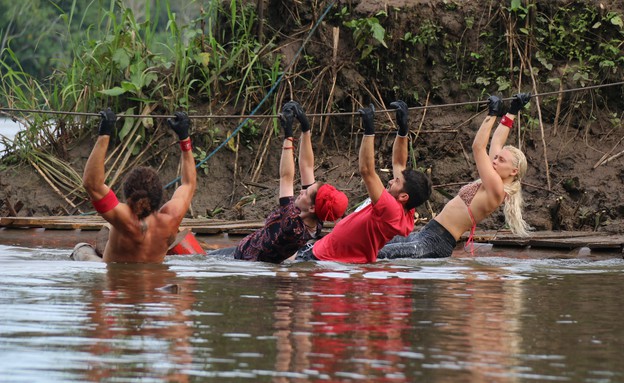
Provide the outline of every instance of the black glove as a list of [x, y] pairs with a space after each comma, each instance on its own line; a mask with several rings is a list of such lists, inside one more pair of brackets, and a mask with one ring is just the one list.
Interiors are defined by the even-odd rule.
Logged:
[[280, 122], [281, 126], [284, 131], [284, 137], [285, 139], [293, 137], [293, 124], [296, 113], [296, 109], [292, 102], [289, 102], [283, 105], [280, 118]]
[[101, 119], [98, 132], [99, 135], [106, 135], [110, 136], [115, 126], [116, 120], [116, 116], [114, 112], [109, 108], [106, 109], [99, 112]]
[[168, 118], [167, 121], [168, 124], [172, 129], [177, 134], [180, 141], [184, 140], [189, 137], [190, 120], [188, 116], [185, 112], [174, 112], [175, 117], [174, 119]]
[[531, 93], [519, 93], [515, 95], [514, 95], [512, 100], [510, 106], [508, 113], [515, 115], [517, 115], [519, 111], [523, 109], [524, 107], [529, 101], [531, 97]]
[[391, 107], [396, 108], [396, 119], [399, 129], [397, 134], [403, 137], [407, 136], [409, 130], [408, 127], [408, 107], [404, 101], [399, 100], [391, 103], [390, 104]]
[[301, 105], [295, 101], [290, 100], [292, 101], [287, 102], [285, 105], [291, 105], [294, 109], [295, 116], [301, 125], [301, 130], [302, 132], [306, 132], [310, 130], [310, 126], [309, 121]]
[[374, 115], [375, 109], [373, 104], [370, 104], [369, 108], [363, 108], [358, 110], [362, 119], [362, 124], [364, 128], [364, 135], [375, 135], [374, 122]]
[[503, 115], [503, 105], [502, 101], [499, 97], [495, 96], [490, 96], [488, 99], [488, 115], [491, 116], [497, 116], [499, 117]]

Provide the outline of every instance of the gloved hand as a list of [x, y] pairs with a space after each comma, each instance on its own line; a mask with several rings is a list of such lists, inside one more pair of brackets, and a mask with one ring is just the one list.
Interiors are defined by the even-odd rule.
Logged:
[[287, 102], [282, 108], [280, 119], [280, 124], [284, 132], [284, 138], [293, 138], [293, 124], [296, 113], [296, 109], [292, 102]]
[[287, 102], [285, 105], [290, 105], [292, 106], [294, 110], [295, 116], [301, 125], [301, 130], [302, 132], [306, 132], [310, 130], [310, 126], [309, 121], [301, 105], [295, 101], [290, 100], [292, 101]]
[[369, 108], [363, 108], [358, 110], [362, 119], [362, 124], [364, 128], [364, 135], [374, 135], [375, 131], [374, 126], [374, 115], [375, 109], [373, 104], [370, 104]]
[[115, 126], [116, 120], [116, 116], [114, 112], [109, 108], [106, 109], [99, 112], [101, 119], [98, 131], [98, 135], [106, 135], [110, 136]]
[[404, 101], [399, 100], [391, 103], [390, 104], [391, 107], [396, 108], [396, 119], [399, 129], [397, 134], [403, 137], [407, 136], [409, 130], [408, 127], [408, 107]]
[[184, 140], [189, 137], [190, 120], [187, 114], [179, 111], [174, 113], [175, 117], [174, 119], [168, 118], [167, 121], [168, 124], [172, 129], [177, 134], [180, 141]]
[[499, 117], [503, 115], [503, 105], [502, 101], [499, 97], [495, 96], [490, 96], [488, 99], [488, 115], [491, 116], [497, 116]]
[[519, 111], [523, 109], [525, 105], [529, 102], [531, 97], [531, 93], [519, 93], [515, 95], [514, 95], [512, 100], [510, 106], [508, 113], [516, 115]]

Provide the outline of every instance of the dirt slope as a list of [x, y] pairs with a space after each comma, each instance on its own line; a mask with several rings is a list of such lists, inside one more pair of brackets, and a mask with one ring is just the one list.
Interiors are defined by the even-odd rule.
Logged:
[[[529, 127], [525, 117], [509, 139], [525, 151], [530, 165], [524, 189], [526, 219], [536, 230], [575, 229], [621, 232], [624, 224], [624, 155], [598, 165], [603, 160], [624, 150], [622, 125], [613, 122], [613, 114], [621, 117], [624, 110], [621, 87], [595, 92], [588, 91], [564, 97], [562, 117], [555, 126], [556, 102], [541, 103], [542, 123]], [[321, 64], [339, 68], [333, 96], [333, 111], [351, 111], [372, 101], [381, 109], [395, 98], [405, 98], [410, 106], [474, 101], [485, 97], [450, 75], [450, 68], [443, 64], [447, 49], [441, 44], [415, 50], [410, 61], [401, 55], [405, 47], [398, 38], [427, 20], [439, 26], [446, 39], [478, 40], [478, 33], [505, 33], [499, 27], [488, 24], [499, 10], [497, 1], [464, 2], [395, 0], [383, 2], [363, 0], [339, 2], [337, 8], [350, 4], [364, 17], [382, 10], [389, 14], [385, 22], [389, 47], [380, 54], [380, 62], [387, 70], [372, 77], [370, 68], [358, 66], [359, 52], [355, 49], [352, 34], [334, 18], [324, 22], [305, 51]], [[277, 202], [278, 172], [281, 139], [270, 137], [268, 146], [259, 137], [241, 139], [237, 154], [227, 149], [221, 150], [200, 169], [198, 189], [192, 208], [192, 215], [228, 219], [262, 219]], [[462, 184], [478, 178], [470, 152], [471, 142], [483, 116], [474, 106], [413, 110], [410, 120], [416, 166], [430, 171], [436, 190], [429, 204], [418, 209], [421, 218], [429, 218], [443, 207], [449, 195], [453, 196]], [[360, 135], [359, 123], [348, 117], [331, 117], [321, 147], [320, 139], [325, 121], [312, 118], [318, 179], [331, 183], [344, 190], [350, 198], [350, 209], [365, 198], [366, 192], [357, 173], [357, 152]], [[13, 204], [24, 204], [18, 215], [73, 214], [77, 212], [30, 167], [4, 169], [0, 174], [0, 197]], [[391, 146], [395, 132], [391, 115], [378, 114], [377, 119], [378, 166], [384, 179], [388, 174]], [[325, 111], [302, 82], [294, 78], [294, 95], [310, 113]], [[70, 148], [70, 162], [81, 173], [94, 138], [87, 137]], [[177, 147], [164, 151], [167, 156], [161, 169], [163, 184], [177, 177]], [[303, 24], [312, 23], [322, 9], [293, 2], [284, 2], [298, 8]], [[285, 33], [298, 27], [292, 19], [279, 20], [279, 4], [270, 3], [276, 14], [269, 13], [268, 24], [281, 22]], [[196, 145], [209, 149], [204, 137], [210, 128], [199, 121], [194, 128]], [[503, 216], [500, 210], [480, 225], [481, 229], [499, 229], [503, 227]], [[588, 119], [586, 109], [575, 113], [571, 103], [584, 98], [597, 106]], [[220, 139], [236, 126], [235, 122], [223, 121], [210, 126], [211, 131], [220, 130]], [[514, 73], [514, 82], [522, 91], [532, 90], [531, 79]], [[331, 58], [333, 26], [340, 27], [338, 57]], [[537, 100], [533, 99], [530, 109], [524, 113], [534, 121], [538, 121]], [[286, 63], [296, 50], [297, 44], [282, 48]], [[515, 86], [500, 94], [507, 98], [519, 89]], [[538, 92], [552, 91], [553, 87], [540, 83]], [[468, 18], [480, 28], [466, 28]], [[195, 105], [194, 112], [202, 115], [203, 105]], [[91, 210], [87, 203], [77, 206], [84, 211]], [[272, 127], [263, 124], [261, 131], [269, 132]], [[10, 214], [5, 203], [0, 214]], [[404, 96], [418, 92], [419, 98]], [[153, 166], [160, 166], [161, 161], [154, 161]], [[491, 93], [497, 90], [493, 83]]]

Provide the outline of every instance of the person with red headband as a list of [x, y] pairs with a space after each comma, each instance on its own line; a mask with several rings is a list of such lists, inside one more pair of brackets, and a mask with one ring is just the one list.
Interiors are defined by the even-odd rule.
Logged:
[[300, 261], [312, 260], [333, 261], [348, 263], [372, 263], [376, 261], [378, 252], [387, 242], [397, 235], [407, 236], [414, 229], [415, 208], [428, 200], [431, 193], [431, 180], [422, 172], [407, 168], [408, 150], [408, 108], [404, 101], [395, 101], [390, 104], [396, 111], [396, 117], [399, 128], [394, 142], [392, 155], [393, 177], [386, 189], [375, 169], [375, 160], [374, 143], [375, 139], [374, 118], [374, 105], [359, 110], [364, 131], [359, 153], [359, 170], [369, 195], [371, 203], [340, 221], [330, 233], [312, 245], [298, 252], [296, 259]]
[[[280, 121], [284, 134], [281, 151], [279, 194], [279, 207], [270, 213], [265, 221], [265, 226], [241, 240], [238, 246], [210, 251], [209, 255], [233, 255], [235, 259], [280, 263], [294, 255], [296, 251], [309, 241], [320, 237], [323, 221], [335, 221], [343, 216], [348, 206], [348, 197], [330, 184], [315, 181], [314, 173], [314, 154], [312, 149], [310, 125], [302, 106], [294, 101], [289, 101], [283, 106]], [[294, 191], [295, 164], [294, 159], [295, 141], [293, 137], [293, 123], [296, 118], [301, 126], [299, 157], [299, 166], [302, 188], [295, 198]]]
[[163, 194], [163, 187], [156, 171], [148, 167], [139, 167], [132, 170], [126, 177], [123, 184], [123, 192], [127, 203], [120, 202], [111, 188], [105, 184], [105, 171], [104, 166], [107, 149], [116, 121], [116, 115], [109, 109], [99, 112], [102, 118], [99, 127], [99, 136], [85, 166], [83, 177], [83, 185], [89, 195], [96, 210], [110, 225], [110, 233], [101, 259], [89, 244], [80, 243], [75, 246], [71, 259], [111, 262], [146, 263], [161, 263], [179, 231], [179, 226], [188, 210], [196, 188], [196, 171], [191, 142], [189, 136], [190, 120], [184, 112], [175, 112], [175, 119], [168, 119], [167, 123], [178, 136], [181, 150], [181, 184], [175, 191], [169, 201], [160, 207]]

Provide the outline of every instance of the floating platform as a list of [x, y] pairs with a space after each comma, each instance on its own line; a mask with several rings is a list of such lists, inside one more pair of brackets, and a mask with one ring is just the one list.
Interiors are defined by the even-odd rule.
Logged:
[[[532, 232], [530, 236], [525, 238], [516, 236], [507, 231], [476, 231], [474, 238], [476, 243], [484, 243], [500, 247], [555, 249], [567, 250], [579, 248], [587, 248], [598, 251], [621, 252], [624, 248], [624, 235], [581, 231], [548, 231]], [[107, 222], [99, 216], [52, 216], [48, 217], [0, 217], [1, 236], [18, 234], [12, 229], [39, 229], [35, 232], [41, 235], [42, 231], [73, 231], [73, 236], [78, 236], [77, 231], [89, 237], [95, 237], [95, 233]], [[186, 218], [182, 221], [181, 229], [190, 229], [202, 242], [211, 243], [223, 243], [224, 237], [226, 244], [233, 245], [243, 236], [263, 227], [264, 220], [251, 220], [231, 221], [215, 219]], [[333, 224], [325, 224], [324, 232], [329, 232], [333, 228]], [[466, 241], [468, 233], [461, 240]], [[417, 225], [416, 230], [421, 227]], [[31, 238], [35, 236], [26, 236]]]

